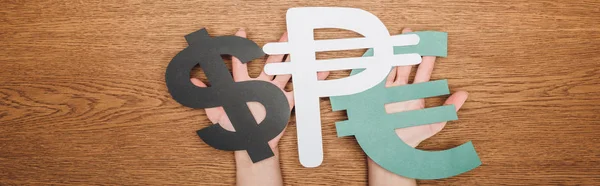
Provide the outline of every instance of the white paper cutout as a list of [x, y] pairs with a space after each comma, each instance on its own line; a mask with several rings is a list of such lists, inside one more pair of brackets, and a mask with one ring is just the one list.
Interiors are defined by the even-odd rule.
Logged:
[[[323, 157], [319, 97], [338, 96], [358, 93], [374, 87], [386, 77], [393, 66], [415, 65], [421, 63], [421, 56], [417, 54], [409, 54], [393, 55], [393, 46], [400, 46], [417, 45], [419, 41], [419, 36], [415, 34], [410, 34], [391, 36], [382, 22], [374, 15], [362, 9], [334, 7], [303, 7], [289, 9], [286, 16], [287, 22], [288, 42], [274, 43], [267, 43], [263, 48], [264, 52], [271, 55], [280, 54], [291, 54], [291, 61], [283, 63], [270, 63], [265, 66], [265, 73], [271, 75], [292, 74], [295, 98], [298, 145], [300, 163], [306, 167], [317, 167], [322, 163]], [[361, 48], [374, 48], [374, 55], [370, 57], [363, 57], [322, 60], [316, 61], [315, 52], [322, 51], [345, 50]], [[318, 28], [338, 28], [354, 31], [366, 37], [356, 38], [321, 40], [314, 41], [314, 31]], [[317, 72], [352, 69], [365, 68], [363, 72], [346, 78], [322, 81], [317, 81]]]

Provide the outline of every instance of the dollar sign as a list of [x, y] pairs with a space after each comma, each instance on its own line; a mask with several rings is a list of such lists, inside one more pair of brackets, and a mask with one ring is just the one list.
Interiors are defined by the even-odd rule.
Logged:
[[[175, 100], [185, 106], [193, 108], [210, 108], [222, 106], [234, 127], [235, 132], [225, 130], [218, 123], [197, 131], [200, 138], [211, 146], [217, 149], [232, 151], [245, 149], [254, 163], [270, 157], [275, 156], [267, 142], [282, 132], [286, 126], [290, 116], [288, 100], [281, 90], [273, 84], [263, 81], [251, 81], [235, 82], [224, 63], [220, 55], [229, 55], [234, 56], [244, 63], [265, 55], [260, 47], [252, 41], [245, 38], [234, 36], [224, 36], [211, 38], [205, 29], [201, 29], [185, 37], [189, 46], [177, 54], [168, 65], [166, 72], [166, 83], [170, 93]], [[200, 65], [212, 86], [203, 88], [195, 86], [190, 80], [190, 72], [195, 65]], [[259, 102], [265, 107], [266, 111], [265, 119], [259, 125], [248, 108], [247, 102]]]
[[[473, 169], [482, 164], [471, 141], [451, 149], [440, 151], [425, 151], [413, 148], [398, 138], [395, 129], [429, 124], [457, 119], [454, 105], [451, 105], [387, 114], [384, 107], [385, 104], [405, 101], [449, 94], [447, 80], [442, 80], [385, 88], [385, 80], [374, 87], [366, 91], [351, 95], [330, 97], [332, 110], [347, 110], [348, 120], [336, 123], [336, 129], [339, 137], [354, 135], [364, 152], [376, 163], [389, 171], [402, 176], [418, 179], [439, 179], [457, 175]], [[421, 38], [420, 46], [395, 47], [394, 53], [416, 52], [424, 56], [446, 56], [446, 33], [427, 32], [416, 32]], [[363, 69], [356, 69], [351, 72], [351, 76], [360, 73]], [[364, 56], [373, 55], [373, 50], [368, 50]]]

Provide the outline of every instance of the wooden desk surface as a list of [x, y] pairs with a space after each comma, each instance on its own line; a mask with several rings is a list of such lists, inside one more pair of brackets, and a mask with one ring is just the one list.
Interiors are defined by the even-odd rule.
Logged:
[[[0, 185], [51, 184], [230, 185], [234, 184], [235, 170], [232, 153], [213, 149], [199, 139], [194, 132], [210, 124], [202, 110], [183, 107], [171, 98], [164, 83], [165, 69], [171, 58], [186, 46], [183, 36], [200, 28], [207, 27], [211, 35], [230, 35], [240, 27], [248, 29], [249, 37], [261, 45], [276, 40], [285, 29], [285, 12], [289, 7], [310, 6], [345, 6], [361, 8], [377, 15], [394, 35], [404, 27], [420, 30], [435, 30], [449, 32], [449, 57], [437, 61], [433, 79], [448, 79], [452, 91], [463, 90], [470, 92], [470, 97], [459, 114], [460, 120], [449, 123], [441, 133], [426, 141], [420, 148], [432, 150], [447, 149], [472, 140], [484, 164], [471, 172], [448, 179], [419, 182], [426, 185], [600, 185], [600, 1], [558, 1], [516, 0], [500, 2], [488, 0], [468, 1], [364, 1], [360, 2], [298, 1], [221, 1], [200, 0], [192, 1], [23, 1], [9, 0], [0, 2]], [[282, 165], [285, 183], [291, 185], [366, 185], [366, 159], [354, 138], [336, 138], [334, 122], [345, 119], [344, 113], [331, 112], [329, 99], [321, 99], [325, 156], [323, 164], [317, 168], [303, 168], [298, 162], [294, 118], [280, 144]], [[334, 30], [318, 31], [318, 37], [341, 37], [355, 34]], [[359, 56], [362, 51], [325, 54], [321, 57]], [[250, 66], [251, 73], [257, 75], [263, 65], [255, 61]], [[441, 98], [428, 100], [429, 105], [441, 104]], [[338, 78], [347, 75], [348, 71], [333, 73]]]

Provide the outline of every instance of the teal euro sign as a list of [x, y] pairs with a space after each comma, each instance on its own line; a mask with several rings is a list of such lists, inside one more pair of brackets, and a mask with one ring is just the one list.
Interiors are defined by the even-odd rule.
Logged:
[[[471, 142], [465, 143], [457, 147], [440, 151], [425, 151], [413, 148], [402, 141], [395, 133], [395, 129], [430, 124], [458, 119], [456, 113], [454, 105], [449, 105], [410, 111], [389, 114], [385, 112], [384, 104], [412, 100], [449, 94], [447, 80], [441, 80], [402, 86], [398, 86], [386, 88], [384, 79], [380, 84], [368, 90], [352, 95], [330, 97], [332, 110], [347, 110], [348, 120], [335, 123], [338, 137], [354, 135], [357, 141], [365, 153], [375, 162], [382, 167], [396, 174], [406, 177], [418, 179], [440, 179], [458, 175], [478, 167], [481, 162]], [[438, 56], [445, 57], [447, 53], [447, 34], [442, 32], [435, 32], [428, 31], [422, 32], [406, 33], [419, 35], [420, 41], [418, 45], [397, 47], [394, 48], [394, 54], [418, 53], [422, 56]], [[372, 56], [374, 52], [370, 49], [362, 56]], [[351, 72], [351, 76], [358, 73], [364, 69], [356, 69]]]

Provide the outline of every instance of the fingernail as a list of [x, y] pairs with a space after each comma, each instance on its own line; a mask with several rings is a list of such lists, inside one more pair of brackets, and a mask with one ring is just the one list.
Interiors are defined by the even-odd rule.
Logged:
[[238, 32], [239, 31], [245, 31], [245, 28], [239, 28]]

